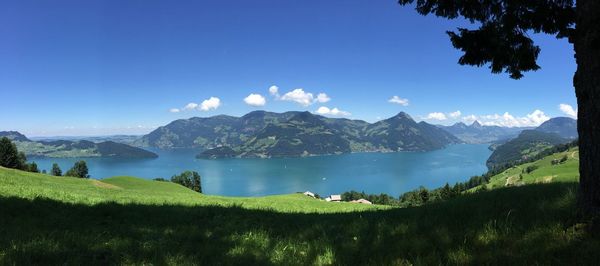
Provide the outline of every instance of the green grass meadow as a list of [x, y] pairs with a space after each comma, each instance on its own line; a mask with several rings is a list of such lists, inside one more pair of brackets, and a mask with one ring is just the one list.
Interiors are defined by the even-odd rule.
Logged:
[[[600, 239], [589, 232], [587, 223], [581, 223], [575, 205], [578, 184], [565, 179], [561, 182], [533, 182], [519, 186], [499, 187], [485, 192], [471, 193], [450, 200], [412, 208], [397, 208], [346, 203], [327, 203], [298, 194], [251, 198], [226, 197], [202, 195], [172, 183], [146, 180], [130, 177], [117, 177], [101, 180], [91, 180], [50, 176], [0, 168], [0, 264], [17, 265], [108, 265], [115, 264], [186, 265], [432, 265], [447, 264], [476, 265], [600, 265]], [[568, 162], [559, 167], [571, 169]], [[551, 181], [563, 180], [560, 175]]]
[[238, 207], [250, 209], [260, 209], [281, 212], [314, 212], [318, 213], [337, 212], [347, 212], [390, 208], [386, 206], [376, 206], [348, 203], [330, 203], [305, 196], [301, 194], [280, 195], [261, 197], [233, 197], [215, 196], [200, 194], [174, 183], [149, 180], [124, 176], [114, 177], [101, 180], [89, 179], [79, 179], [71, 177], [57, 177], [48, 175], [38, 174], [0, 167], [0, 197], [15, 197], [27, 199], [46, 198], [73, 204], [93, 205], [101, 203], [160, 205], [203, 206]]
[[[509, 169], [491, 178], [489, 183], [486, 185], [488, 189], [492, 189], [501, 187], [528, 184], [559, 182], [578, 182], [579, 178], [579, 149], [576, 147], [560, 153], [556, 153], [537, 161], [516, 166]], [[567, 157], [567, 161], [563, 163], [552, 165], [552, 160], [559, 160], [565, 156]], [[530, 173], [524, 173], [523, 170], [530, 166], [538, 167]]]

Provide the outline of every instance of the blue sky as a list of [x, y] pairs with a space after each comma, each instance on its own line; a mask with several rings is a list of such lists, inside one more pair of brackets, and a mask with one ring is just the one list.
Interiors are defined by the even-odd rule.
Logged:
[[[460, 52], [452, 48], [445, 31], [461, 27], [474, 27], [463, 21], [419, 16], [412, 8], [399, 6], [394, 0], [299, 1], [39, 1], [4, 1], [0, 13], [0, 90], [5, 97], [0, 106], [0, 130], [18, 130], [30, 136], [73, 135], [141, 134], [176, 119], [223, 114], [238, 116], [257, 109], [272, 111], [307, 110], [315, 113], [374, 121], [405, 111], [416, 119], [441, 124], [477, 119], [490, 124], [527, 125], [539, 123], [549, 117], [572, 115], [576, 112], [576, 102], [571, 78], [575, 70], [572, 47], [566, 40], [544, 35], [532, 35], [542, 49], [539, 60], [542, 70], [525, 74], [523, 79], [516, 81], [504, 74], [492, 75], [487, 67], [479, 68], [457, 65]], [[278, 87], [278, 94], [268, 92], [273, 85]], [[393, 96], [398, 96], [396, 103], [390, 102]], [[248, 103], [243, 100], [251, 94]]]

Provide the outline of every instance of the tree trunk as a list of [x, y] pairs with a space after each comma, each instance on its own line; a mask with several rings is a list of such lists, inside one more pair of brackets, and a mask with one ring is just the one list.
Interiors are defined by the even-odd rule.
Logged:
[[580, 156], [580, 192], [578, 202], [585, 215], [600, 215], [600, 0], [578, 0], [576, 8], [577, 17], [575, 34], [572, 39], [574, 45], [577, 68], [574, 78], [574, 85], [576, 93], [578, 106], [578, 125]]

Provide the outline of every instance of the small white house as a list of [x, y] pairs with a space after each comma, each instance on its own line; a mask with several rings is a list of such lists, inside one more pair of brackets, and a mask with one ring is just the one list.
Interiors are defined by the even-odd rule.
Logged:
[[331, 197], [327, 197], [326, 196], [325, 201], [330, 202], [331, 201]]
[[338, 202], [342, 200], [341, 195], [331, 195], [330, 197], [331, 201]]
[[315, 198], [315, 194], [309, 191], [307, 191], [303, 193], [304, 195], [309, 196]]
[[361, 199], [350, 201], [354, 203], [368, 204], [372, 204], [373, 203], [365, 199], [363, 199], [361, 197]]

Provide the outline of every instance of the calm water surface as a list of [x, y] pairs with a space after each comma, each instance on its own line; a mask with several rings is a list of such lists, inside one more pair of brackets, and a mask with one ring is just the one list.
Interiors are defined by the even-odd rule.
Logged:
[[[482, 174], [487, 170], [485, 162], [491, 153], [485, 144], [462, 144], [450, 146], [444, 149], [428, 152], [372, 153], [361, 153], [300, 158], [199, 160], [194, 158], [199, 151], [191, 149], [163, 150], [151, 150], [158, 154], [159, 158], [149, 159], [82, 158], [88, 163], [91, 176], [98, 179], [120, 175], [129, 175], [150, 179], [158, 177], [168, 179], [174, 174], [187, 170], [194, 170], [201, 174], [204, 193], [233, 196], [254, 196], [291, 193], [308, 190], [324, 195], [335, 194], [351, 190], [364, 191], [368, 193], [386, 193], [396, 197], [402, 193], [422, 186], [431, 188], [466, 180], [471, 176]], [[31, 158], [42, 169], [50, 170], [52, 163], [57, 162], [65, 173], [78, 158]]]

